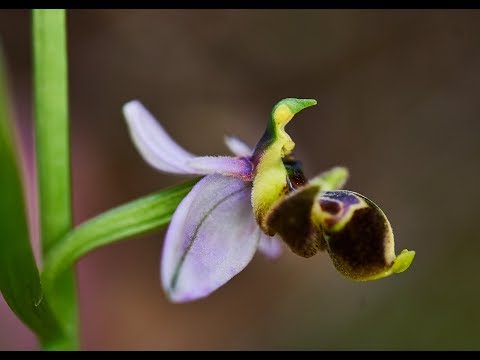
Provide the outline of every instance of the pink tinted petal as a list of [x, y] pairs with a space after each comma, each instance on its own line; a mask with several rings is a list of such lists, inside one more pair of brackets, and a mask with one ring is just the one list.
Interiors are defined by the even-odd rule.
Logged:
[[161, 265], [161, 276], [163, 286], [171, 301], [176, 302], [185, 302], [205, 297], [229, 280], [243, 269], [251, 260], [257, 248], [260, 235], [258, 228], [254, 220], [250, 201], [251, 185], [235, 178], [215, 174], [207, 176], [199, 181], [178, 207], [173, 217], [165, 239]]
[[248, 181], [252, 179], [253, 164], [248, 159], [244, 158], [237, 158], [225, 156], [206, 156], [204, 157], [197, 157], [192, 159], [187, 162], [187, 165], [196, 171], [201, 174], [208, 174], [219, 173], [223, 175], [237, 177], [243, 180]]
[[182, 148], [173, 140], [156, 120], [153, 116], [140, 102], [135, 100], [125, 104], [123, 108], [123, 112], [127, 122], [132, 140], [143, 157], [150, 165], [161, 171], [172, 173], [189, 174], [195, 172], [186, 165], [186, 161], [194, 157], [194, 156]]
[[280, 237], [276, 235], [272, 237], [267, 235], [262, 232], [262, 236], [261, 237], [258, 245], [258, 249], [262, 254], [271, 259], [276, 259], [282, 254], [283, 250], [283, 243]]
[[225, 136], [224, 141], [227, 146], [232, 153], [237, 156], [242, 157], [249, 157], [253, 154], [253, 150], [246, 144], [243, 141], [236, 137], [232, 136]]

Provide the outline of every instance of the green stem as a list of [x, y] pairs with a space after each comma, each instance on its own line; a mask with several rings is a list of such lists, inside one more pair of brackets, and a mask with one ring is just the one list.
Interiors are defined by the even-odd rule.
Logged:
[[[43, 255], [47, 256], [51, 248], [57, 243], [70, 231], [72, 222], [71, 209], [68, 99], [66, 36], [65, 10], [42, 10], [33, 10], [34, 87], [36, 146], [41, 238]], [[42, 344], [46, 348], [59, 348], [76, 349], [78, 345], [78, 330], [77, 303], [74, 274], [74, 270], [70, 269], [62, 274], [57, 281], [52, 292], [46, 292], [46, 296], [51, 304], [56, 316], [67, 334], [67, 340], [50, 344]]]

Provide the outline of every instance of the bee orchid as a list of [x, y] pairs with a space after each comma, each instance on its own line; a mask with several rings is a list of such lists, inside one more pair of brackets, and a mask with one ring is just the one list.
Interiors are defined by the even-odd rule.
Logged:
[[395, 257], [393, 233], [388, 219], [379, 207], [366, 197], [354, 192], [341, 189], [349, 173], [342, 167], [335, 167], [310, 180], [305, 179], [301, 164], [293, 155], [295, 144], [285, 130], [285, 126], [299, 111], [316, 104], [316, 100], [288, 98], [279, 102], [273, 109], [265, 132], [253, 150], [237, 138], [227, 136], [226, 144], [235, 156], [195, 156], [178, 145], [139, 101], [132, 101], [124, 105], [123, 111], [133, 142], [147, 163], [160, 171], [175, 174], [204, 175], [177, 207], [165, 236], [161, 262], [161, 277], [163, 288], [172, 302], [185, 302], [205, 297], [224, 284], [246, 267], [257, 250], [274, 259], [282, 253], [282, 242], [287, 244], [294, 253], [303, 257], [311, 257], [321, 250], [327, 250], [336, 269], [345, 276], [354, 280], [373, 280], [406, 270], [413, 260], [415, 252], [405, 250]]

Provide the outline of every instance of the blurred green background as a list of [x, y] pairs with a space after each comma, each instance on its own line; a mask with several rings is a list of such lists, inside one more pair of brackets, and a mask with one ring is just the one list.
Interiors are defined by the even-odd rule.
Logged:
[[[68, 22], [72, 151], [75, 223], [79, 223], [107, 209], [169, 185], [181, 182], [182, 178], [156, 172], [141, 159], [129, 138], [120, 107], [128, 100], [139, 98], [156, 116], [179, 143], [196, 154], [228, 154], [222, 140], [224, 134], [236, 134], [253, 146], [262, 134], [272, 106], [283, 97], [317, 98], [318, 106], [301, 113], [288, 127], [309, 178], [332, 165], [346, 165], [352, 173], [346, 188], [364, 194], [378, 203], [389, 217], [395, 232], [397, 253], [406, 248], [418, 251], [410, 270], [400, 275], [369, 283], [350, 282], [335, 271], [328, 256], [323, 253], [306, 260], [285, 250], [284, 256], [272, 263], [258, 254], [243, 272], [207, 299], [178, 306], [167, 302], [159, 283], [159, 259], [164, 231], [97, 249], [77, 264], [80, 292], [82, 349], [480, 349], [480, 298], [478, 256], [480, 245], [478, 230], [480, 131], [480, 11], [272, 10], [68, 10]], [[30, 205], [34, 207], [30, 12], [25, 10], [0, 10], [0, 37], [6, 52], [15, 113], [25, 159]], [[0, 297], [0, 349], [37, 349], [35, 337], [17, 320]]]

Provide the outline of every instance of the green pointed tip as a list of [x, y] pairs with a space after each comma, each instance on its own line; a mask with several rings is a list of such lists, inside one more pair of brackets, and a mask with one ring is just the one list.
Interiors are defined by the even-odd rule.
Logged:
[[283, 127], [292, 119], [295, 114], [306, 108], [317, 104], [316, 100], [308, 99], [286, 98], [277, 103], [274, 107], [272, 111], [272, 119], [274, 122], [275, 126]]
[[275, 106], [273, 110], [273, 112], [282, 105], [283, 105], [287, 106], [290, 111], [291, 111], [293, 115], [308, 107], [312, 106], [317, 104], [317, 101], [313, 99], [303, 99], [291, 98], [287, 98], [278, 102]]
[[409, 268], [415, 256], [415, 251], [410, 251], [406, 249], [404, 249], [396, 258], [393, 265], [391, 269], [393, 273], [399, 273], [403, 272]]
[[363, 278], [354, 279], [354, 280], [365, 281], [376, 280], [387, 277], [393, 274], [403, 272], [409, 268], [415, 256], [415, 251], [411, 251], [404, 249], [395, 259], [393, 265], [387, 270], [371, 276]]

